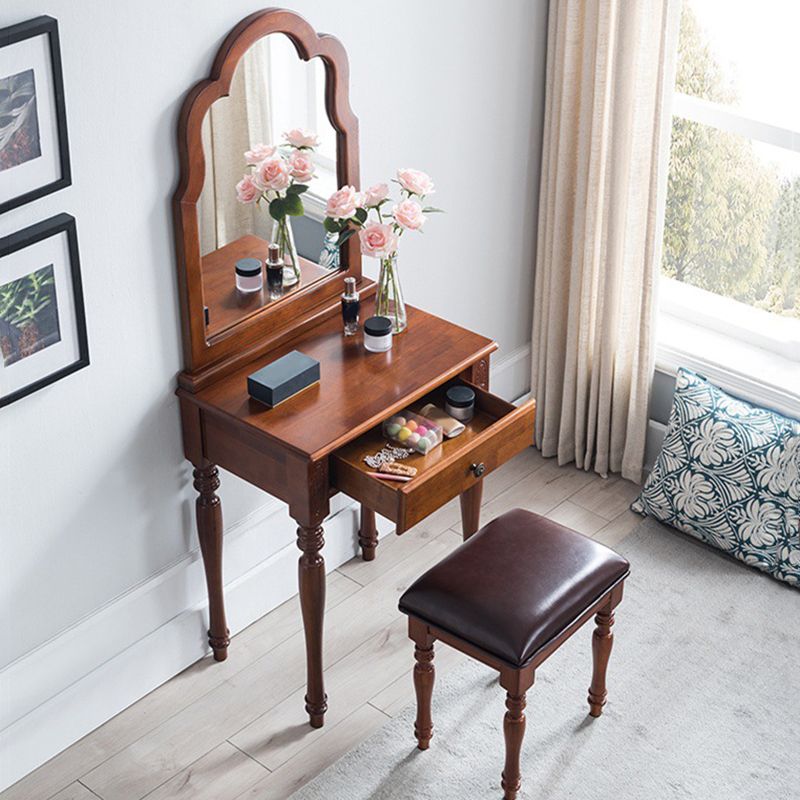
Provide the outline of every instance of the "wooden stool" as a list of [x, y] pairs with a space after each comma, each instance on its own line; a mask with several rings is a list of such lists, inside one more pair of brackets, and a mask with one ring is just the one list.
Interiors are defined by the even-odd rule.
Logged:
[[590, 716], [599, 717], [606, 702], [606, 671], [613, 640], [614, 610], [621, 600], [629, 563], [610, 549], [548, 519], [517, 508], [493, 520], [450, 555], [418, 579], [400, 598], [399, 609], [409, 616], [409, 636], [415, 643], [414, 681], [417, 699], [416, 736], [420, 750], [428, 749], [432, 734], [431, 701], [434, 678], [434, 641], [439, 640], [499, 671], [501, 685], [507, 692], [504, 726], [506, 753], [502, 781], [505, 800], [515, 799], [520, 786], [520, 753], [525, 727], [526, 691], [533, 685], [536, 668], [596, 613], [596, 628], [592, 639], [593, 673], [588, 698]]

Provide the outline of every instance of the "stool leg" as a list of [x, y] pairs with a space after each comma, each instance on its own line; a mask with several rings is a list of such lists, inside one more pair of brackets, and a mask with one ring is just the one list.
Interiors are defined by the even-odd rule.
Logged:
[[435, 677], [433, 640], [431, 638], [429, 646], [421, 646], [415, 642], [415, 652], [414, 683], [417, 701], [417, 715], [414, 728], [419, 750], [427, 750], [431, 741], [433, 728], [431, 712], [431, 701]]
[[504, 731], [506, 752], [505, 757], [505, 765], [502, 775], [501, 785], [504, 791], [504, 800], [515, 800], [520, 787], [521, 780], [520, 765], [520, 754], [525, 731], [526, 721], [524, 710], [526, 706], [526, 692], [516, 695], [508, 691], [506, 701], [507, 712], [504, 717]]
[[607, 695], [606, 684], [606, 671], [613, 643], [613, 634], [611, 630], [614, 623], [614, 613], [613, 608], [610, 604], [598, 613], [595, 618], [596, 626], [592, 640], [593, 664], [593, 675], [588, 696], [591, 717], [599, 717], [606, 702]]

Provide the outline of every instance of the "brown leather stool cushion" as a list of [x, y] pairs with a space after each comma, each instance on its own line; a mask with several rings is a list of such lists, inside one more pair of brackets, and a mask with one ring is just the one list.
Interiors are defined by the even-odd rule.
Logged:
[[419, 578], [400, 598], [399, 609], [483, 649], [516, 667], [521, 666], [583, 613], [601, 596], [628, 574], [630, 563], [607, 547], [541, 516], [521, 509], [514, 509], [491, 521], [455, 551]]

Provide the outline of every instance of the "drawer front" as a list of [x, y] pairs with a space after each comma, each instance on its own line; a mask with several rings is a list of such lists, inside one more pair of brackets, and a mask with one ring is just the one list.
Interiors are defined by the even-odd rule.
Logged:
[[[419, 471], [416, 477], [408, 483], [396, 483], [370, 477], [367, 473], [369, 469], [363, 462], [363, 454], [378, 451], [386, 440], [377, 428], [334, 453], [331, 459], [331, 479], [334, 487], [395, 522], [400, 534], [464, 491], [475, 485], [477, 481], [532, 444], [535, 407], [533, 399], [518, 408], [491, 394], [473, 386], [476, 393], [476, 416], [466, 432], [460, 436], [443, 442], [441, 446], [426, 456], [412, 455], [405, 463], [417, 467]], [[438, 397], [428, 397], [410, 407], [417, 408], [429, 401], [438, 401]]]

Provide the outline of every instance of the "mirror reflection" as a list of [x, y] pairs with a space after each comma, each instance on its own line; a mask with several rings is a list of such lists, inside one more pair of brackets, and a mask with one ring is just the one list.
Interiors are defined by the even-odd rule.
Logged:
[[[325, 69], [319, 57], [303, 62], [288, 37], [275, 33], [256, 42], [240, 60], [228, 95], [214, 102], [204, 120], [202, 135], [206, 168], [204, 187], [197, 206], [207, 335], [212, 338], [261, 308], [337, 272], [341, 264], [335, 239], [322, 228], [327, 197], [337, 188], [336, 135], [325, 111]], [[270, 243], [274, 244], [269, 271], [267, 265]]]

